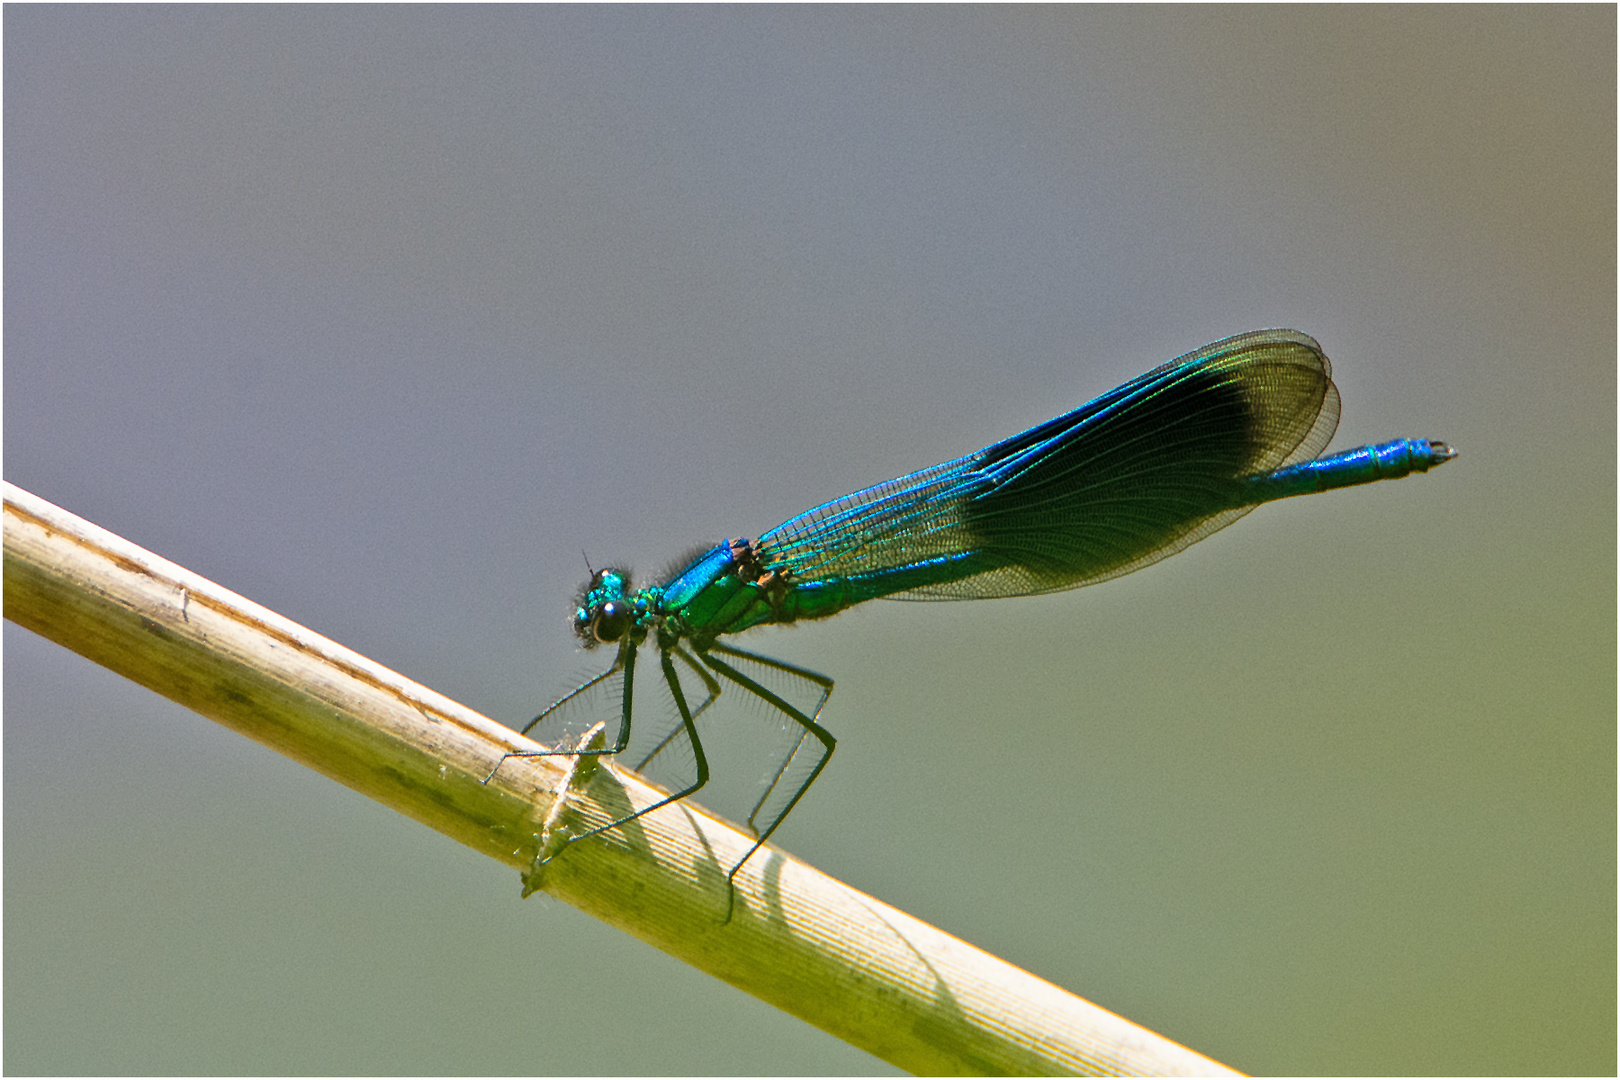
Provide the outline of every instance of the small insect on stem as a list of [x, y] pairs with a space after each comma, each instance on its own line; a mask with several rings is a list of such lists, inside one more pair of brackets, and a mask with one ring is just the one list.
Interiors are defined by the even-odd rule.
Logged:
[[562, 824], [563, 818], [569, 807], [570, 797], [585, 790], [598, 771], [601, 750], [605, 749], [605, 722], [597, 722], [584, 733], [576, 745], [579, 752], [571, 758], [558, 792], [542, 823], [539, 849], [527, 872], [522, 875], [523, 898], [543, 888], [544, 869], [567, 844], [570, 838]]

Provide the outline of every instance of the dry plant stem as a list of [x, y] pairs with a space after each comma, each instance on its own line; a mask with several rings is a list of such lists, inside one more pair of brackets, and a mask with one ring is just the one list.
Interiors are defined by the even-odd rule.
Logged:
[[[4, 596], [6, 617], [516, 869], [531, 871], [560, 791], [569, 792], [565, 814], [583, 827], [646, 805], [660, 792], [608, 763], [569, 786], [570, 757], [509, 759], [483, 784], [505, 751], [537, 748], [518, 734], [416, 683], [8, 483], [5, 487]], [[726, 871], [751, 845], [751, 838], [686, 802], [574, 846], [545, 867], [544, 891], [904, 1069], [923, 1074], [1216, 1074], [1231, 1070], [858, 892], [770, 847], [761, 851], [736, 878], [737, 907], [726, 925]]]

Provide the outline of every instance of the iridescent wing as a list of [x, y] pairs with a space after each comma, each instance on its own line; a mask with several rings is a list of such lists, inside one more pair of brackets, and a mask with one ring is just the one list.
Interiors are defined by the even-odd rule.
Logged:
[[1328, 360], [1312, 337], [1289, 330], [1264, 330], [1215, 342], [1156, 369], [1062, 416], [973, 454], [845, 496], [800, 515], [761, 537], [758, 546], [767, 566], [805, 582], [835, 577], [858, 583], [857, 598], [956, 599], [1026, 595], [1078, 587], [1126, 574], [1173, 554], [1248, 513], [1243, 478], [1316, 457], [1330, 440], [1338, 423], [1339, 403]]

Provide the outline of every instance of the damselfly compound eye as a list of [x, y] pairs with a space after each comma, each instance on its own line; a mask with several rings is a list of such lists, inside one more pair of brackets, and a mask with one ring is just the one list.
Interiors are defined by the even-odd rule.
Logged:
[[592, 625], [593, 632], [598, 641], [605, 643], [611, 643], [623, 637], [628, 630], [631, 620], [631, 614], [627, 605], [619, 602], [609, 602], [602, 605], [596, 615]]

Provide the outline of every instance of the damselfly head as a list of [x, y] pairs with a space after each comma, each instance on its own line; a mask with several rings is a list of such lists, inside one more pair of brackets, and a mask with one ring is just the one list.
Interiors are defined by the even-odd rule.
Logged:
[[580, 595], [573, 618], [573, 630], [587, 649], [602, 643], [611, 643], [623, 638], [635, 623], [635, 605], [630, 595], [631, 585], [629, 572], [611, 568], [595, 571]]

